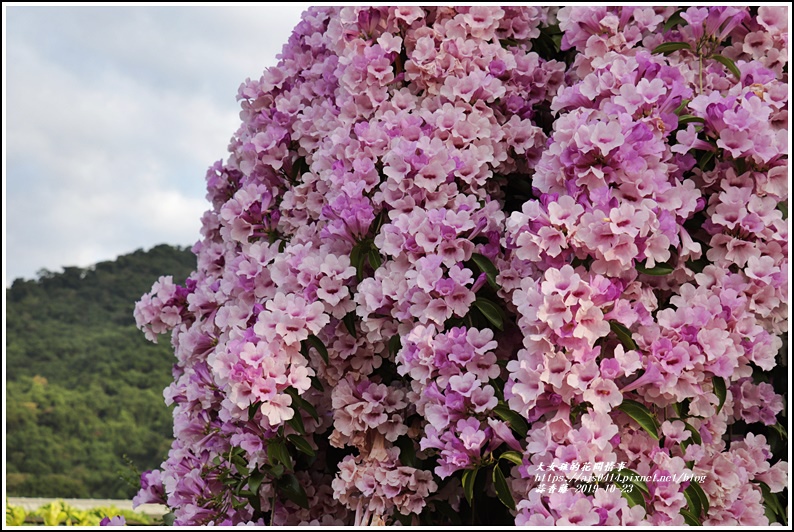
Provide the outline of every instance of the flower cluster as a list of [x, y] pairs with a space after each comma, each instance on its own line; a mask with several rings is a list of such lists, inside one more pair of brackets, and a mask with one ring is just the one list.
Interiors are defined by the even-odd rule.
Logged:
[[634, 351], [623, 352], [622, 347], [616, 347], [613, 358], [599, 357], [602, 348], [595, 343], [610, 332], [609, 317], [616, 316], [633, 318], [631, 311], [614, 302], [622, 292], [620, 283], [616, 284], [597, 274], [588, 281], [582, 279], [569, 264], [560, 269], [549, 268], [540, 282], [525, 277], [513, 294], [513, 301], [517, 308], [519, 326], [524, 334], [523, 349], [507, 365], [510, 375], [504, 394], [514, 410], [535, 420], [542, 412], [532, 410], [539, 406], [543, 412], [556, 409], [561, 402], [588, 401], [596, 412], [607, 412], [622, 402], [622, 396], [614, 381], [620, 377], [631, 375], [640, 367], [638, 354]]
[[339, 473], [332, 483], [335, 498], [355, 511], [354, 525], [385, 524], [382, 517], [390, 515], [396, 511], [403, 515], [419, 514], [425, 506], [428, 495], [436, 491], [437, 487], [430, 472], [402, 465], [399, 461], [399, 448], [393, 447], [387, 450], [381, 448], [366, 458], [347, 456], [339, 465]]
[[407, 405], [404, 390], [369, 381], [356, 382], [349, 376], [336, 384], [332, 394], [332, 404], [334, 420], [334, 431], [330, 437], [337, 447], [348, 445], [355, 446], [364, 451], [371, 447], [372, 441], [366, 441], [377, 433], [390, 442], [395, 442], [398, 437], [407, 433], [409, 428], [404, 424], [403, 414]]
[[416, 406], [416, 411], [427, 420], [420, 446], [422, 450], [433, 449], [439, 451], [439, 459], [434, 471], [442, 480], [455, 472], [479, 464], [484, 454], [504, 443], [517, 450], [521, 448], [505, 422], [488, 416], [498, 403], [495, 388], [489, 383], [501, 374], [493, 349], [497, 346], [490, 329], [479, 330], [474, 328], [457, 327], [444, 334], [436, 334], [435, 326], [418, 325], [403, 339], [404, 347], [396, 356], [398, 373], [411, 377], [413, 390], [409, 397]]
[[[788, 481], [786, 456], [770, 434], [782, 434], [783, 397], [776, 375], [788, 314], [787, 12], [779, 7], [347, 7], [306, 10], [274, 66], [239, 87], [242, 124], [231, 140], [228, 157], [206, 172], [208, 209], [195, 247], [198, 267], [182, 287], [163, 276], [135, 307], [135, 319], [150, 341], [170, 331], [177, 362], [164, 398], [174, 406], [174, 444], [160, 471], [145, 473], [136, 502], [167, 502], [178, 524], [332, 525], [431, 524], [606, 525], [762, 525], [784, 517], [777, 497]], [[560, 466], [576, 462], [621, 464], [608, 480]], [[552, 465], [570, 489], [540, 492], [542, 464]]]

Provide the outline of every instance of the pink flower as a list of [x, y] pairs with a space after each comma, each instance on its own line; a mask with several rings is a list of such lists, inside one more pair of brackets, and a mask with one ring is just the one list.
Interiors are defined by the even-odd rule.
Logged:
[[477, 389], [481, 383], [472, 373], [467, 373], [463, 375], [455, 375], [449, 378], [449, 385], [452, 390], [462, 395], [467, 397], [471, 395], [473, 390]]
[[726, 150], [735, 158], [742, 157], [745, 153], [750, 152], [753, 148], [753, 143], [748, 132], [744, 131], [736, 131], [729, 129], [725, 129], [720, 132], [720, 137], [717, 141], [717, 146]]
[[292, 398], [288, 395], [284, 394], [278, 394], [268, 401], [261, 404], [260, 411], [263, 416], [267, 417], [269, 424], [274, 427], [290, 419], [294, 416], [294, 411], [290, 406], [292, 402]]
[[486, 441], [486, 436], [484, 432], [478, 428], [479, 422], [471, 422], [460, 420], [457, 424], [456, 428], [460, 435], [460, 439], [464, 448], [468, 451], [472, 451], [478, 453]]
[[312, 369], [305, 366], [292, 366], [286, 383], [295, 388], [299, 394], [302, 394], [308, 390], [311, 386], [311, 382], [310, 378], [315, 373]]
[[622, 145], [625, 139], [622, 133], [620, 124], [616, 122], [598, 122], [592, 130], [590, 140], [593, 146], [597, 147], [603, 155], [607, 155], [614, 149]]
[[589, 344], [593, 346], [597, 339], [608, 334], [610, 330], [610, 326], [603, 318], [603, 314], [599, 308], [591, 304], [582, 304], [577, 313], [575, 319], [577, 324], [573, 332], [574, 337], [587, 339]]
[[487, 385], [481, 388], [474, 389], [471, 394], [471, 401], [474, 411], [478, 413], [483, 413], [491, 410], [497, 406], [498, 400], [495, 395], [493, 387]]
[[579, 217], [585, 210], [581, 205], [577, 204], [573, 198], [569, 196], [562, 196], [555, 202], [550, 203], [548, 209], [549, 219], [552, 224], [565, 226], [569, 230], [574, 228]]
[[620, 366], [624, 375], [628, 377], [643, 367], [638, 352], [633, 350], [625, 351], [622, 345], [619, 345], [615, 347], [614, 355]]
[[788, 463], [784, 461], [780, 461], [773, 465], [765, 472], [756, 475], [756, 479], [761, 481], [767, 484], [773, 493], [779, 493], [786, 487], [786, 483], [789, 477], [789, 472]]
[[673, 421], [664, 421], [661, 426], [662, 432], [666, 439], [666, 444], [668, 441], [674, 444], [683, 442], [692, 436], [691, 432], [685, 428], [684, 422], [679, 420]]
[[111, 518], [109, 517], [105, 517], [100, 521], [100, 526], [126, 526], [126, 521], [125, 517], [121, 516], [115, 516]]
[[571, 310], [565, 303], [562, 296], [556, 294], [546, 298], [546, 299], [539, 309], [537, 315], [539, 319], [547, 323], [553, 329], [560, 329], [565, 323], [570, 321], [573, 317]]
[[593, 507], [589, 499], [585, 498], [580, 498], [567, 509], [564, 512], [556, 522], [555, 526], [593, 526], [599, 523], [600, 518], [597, 512], [593, 511]]
[[614, 407], [622, 403], [623, 397], [618, 388], [613, 381], [604, 379], [597, 377], [589, 383], [588, 389], [583, 394], [583, 399], [591, 404], [596, 412], [608, 412]]

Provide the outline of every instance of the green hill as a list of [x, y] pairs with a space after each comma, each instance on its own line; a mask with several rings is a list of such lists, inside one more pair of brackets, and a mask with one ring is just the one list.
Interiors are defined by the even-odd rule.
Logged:
[[133, 315], [134, 304], [161, 275], [171, 275], [180, 284], [195, 267], [195, 258], [189, 249], [160, 245], [148, 251], [141, 250], [86, 268], [67, 267], [60, 273], [41, 271], [37, 280], [17, 279], [6, 293], [6, 414], [7, 418], [6, 493], [11, 496], [130, 498], [137, 490], [121, 476], [133, 477], [129, 462], [142, 471], [158, 466], [167, 454], [172, 436], [171, 412], [163, 403], [162, 390], [171, 382], [172, 350], [166, 338], [157, 345], [149, 343], [135, 326]]

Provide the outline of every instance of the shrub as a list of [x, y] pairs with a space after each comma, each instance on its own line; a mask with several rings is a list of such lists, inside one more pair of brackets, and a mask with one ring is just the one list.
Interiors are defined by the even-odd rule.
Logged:
[[174, 404], [174, 443], [162, 471], [146, 472], [137, 501], [164, 501], [174, 509], [177, 524], [354, 524], [683, 525], [764, 525], [784, 517], [778, 497], [788, 481], [788, 464], [766, 438], [779, 429], [783, 402], [774, 385], [788, 313], [786, 8], [700, 7], [505, 7], [327, 7], [307, 10], [273, 68], [239, 87], [243, 123], [231, 142], [229, 156], [206, 173], [210, 210], [204, 215], [197, 270], [182, 287], [164, 276], [136, 306], [136, 322], [151, 340], [171, 330], [177, 363], [165, 400]]

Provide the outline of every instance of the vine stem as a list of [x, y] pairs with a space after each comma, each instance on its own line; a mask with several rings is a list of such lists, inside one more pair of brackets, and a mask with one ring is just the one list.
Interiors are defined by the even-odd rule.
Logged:
[[366, 509], [362, 518], [362, 522], [358, 524], [360, 524], [360, 526], [370, 526], [371, 524], [371, 516], [372, 518], [371, 510], [369, 506], [368, 505]]
[[355, 516], [354, 521], [354, 525], [352, 526], [361, 526], [361, 517], [362, 501], [363, 500], [359, 499], [356, 508]]
[[699, 52], [698, 56], [699, 58], [699, 94], [702, 94], [703, 90], [702, 69], [703, 71], [703, 57], [702, 53]]

